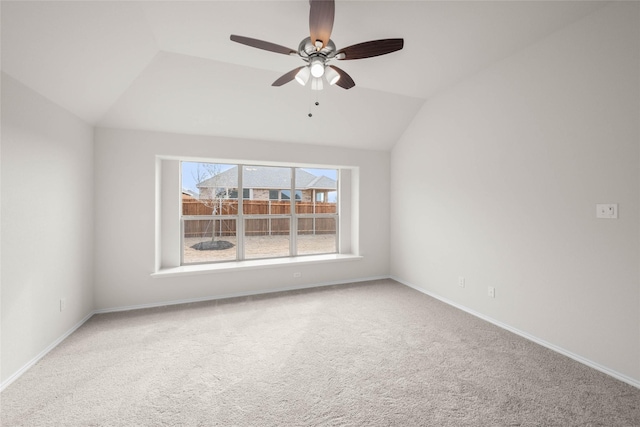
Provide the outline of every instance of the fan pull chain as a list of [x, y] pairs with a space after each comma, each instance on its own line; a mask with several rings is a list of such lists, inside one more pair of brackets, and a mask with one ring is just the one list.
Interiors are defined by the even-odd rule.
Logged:
[[[315, 91], [316, 95], [314, 105], [318, 108], [320, 104], [319, 99], [319, 91]], [[309, 104], [309, 108], [308, 117], [312, 119], [313, 115], [311, 111], [311, 104]], [[314, 92], [313, 90], [312, 93]]]
[[313, 117], [313, 115], [311, 111], [311, 105], [312, 91], [310, 91], [310, 98], [308, 104], [308, 117], [311, 118]]

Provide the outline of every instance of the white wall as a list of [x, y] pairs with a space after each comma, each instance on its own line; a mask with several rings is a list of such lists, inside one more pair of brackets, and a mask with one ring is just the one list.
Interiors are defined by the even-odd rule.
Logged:
[[[245, 293], [387, 276], [389, 272], [389, 152], [346, 149], [317, 146], [150, 132], [107, 129], [96, 129], [95, 148], [96, 234], [95, 257], [95, 293], [96, 309], [100, 310]], [[311, 163], [359, 167], [360, 193], [360, 250], [363, 260], [300, 266], [219, 272], [189, 276], [153, 278], [149, 275], [157, 269], [156, 250], [156, 160], [158, 156], [166, 157], [179, 156], [220, 159], [276, 162]], [[293, 271], [301, 271], [302, 278], [293, 278]]]
[[[429, 100], [391, 153], [391, 272], [394, 277], [570, 352], [606, 369], [640, 383], [640, 280], [639, 276], [640, 218], [639, 154], [640, 130], [640, 3], [618, 2], [564, 29]], [[595, 219], [595, 203], [619, 203], [619, 220]], [[495, 300], [487, 296], [488, 285], [496, 288]], [[466, 277], [466, 288], [458, 287], [458, 276]]]
[[[93, 128], [2, 72], [2, 88], [1, 229], [2, 233], [1, 246], [1, 321], [1, 379], [3, 383], [93, 311], [92, 267], [93, 257]], [[65, 296], [68, 305], [65, 311], [60, 311], [59, 300]]]

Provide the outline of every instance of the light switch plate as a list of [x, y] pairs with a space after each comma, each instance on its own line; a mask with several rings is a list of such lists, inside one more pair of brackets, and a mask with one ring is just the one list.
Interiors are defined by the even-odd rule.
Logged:
[[611, 219], [618, 219], [618, 204], [596, 204], [596, 218]]

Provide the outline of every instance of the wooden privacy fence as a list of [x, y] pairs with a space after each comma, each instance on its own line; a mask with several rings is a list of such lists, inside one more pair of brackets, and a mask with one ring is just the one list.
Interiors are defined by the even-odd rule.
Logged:
[[[225, 215], [238, 215], [238, 200], [217, 200], [217, 212], [214, 216], [221, 219], [184, 220], [184, 237], [210, 237], [215, 229], [216, 236], [231, 236], [236, 235], [236, 219], [223, 219]], [[245, 235], [288, 235], [290, 231], [290, 218], [246, 218], [245, 225]], [[243, 209], [244, 215], [289, 215], [291, 211], [291, 205], [289, 201], [254, 200], [243, 200]], [[298, 234], [336, 234], [336, 220], [332, 218], [298, 218]], [[300, 214], [329, 214], [336, 213], [337, 205], [333, 203], [296, 202], [296, 212]], [[184, 216], [213, 215], [213, 208], [210, 203], [194, 200], [182, 200], [182, 212]]]

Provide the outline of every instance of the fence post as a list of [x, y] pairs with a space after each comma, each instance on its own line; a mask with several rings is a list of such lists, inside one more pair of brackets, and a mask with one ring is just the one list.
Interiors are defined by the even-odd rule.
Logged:
[[[273, 235], [272, 234], [272, 221], [270, 217], [268, 220], [268, 226], [269, 236]], [[269, 198], [268, 203], [268, 214], [271, 215], [271, 201]]]
[[[218, 208], [219, 215], [222, 215], [222, 211], [223, 207], [222, 203], [222, 199], [219, 199], [219, 210]], [[220, 220], [219, 223], [219, 236], [223, 235], [222, 234], [222, 220]], [[216, 228], [214, 227], [213, 227], [214, 229]]]

